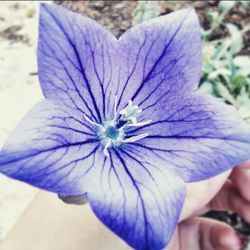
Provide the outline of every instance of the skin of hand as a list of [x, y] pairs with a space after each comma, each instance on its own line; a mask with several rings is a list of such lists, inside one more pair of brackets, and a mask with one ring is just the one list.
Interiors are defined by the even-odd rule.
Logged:
[[227, 225], [227, 224], [210, 219], [198, 217], [200, 215], [210, 210], [227, 211], [232, 211], [236, 212], [248, 222], [250, 223], [250, 161], [248, 161], [235, 168], [232, 170], [215, 177], [208, 180], [197, 183], [188, 184], [186, 200], [184, 206], [180, 222], [177, 228], [174, 236], [167, 250], [239, 250], [244, 244], [242, 237], [237, 234], [234, 229]]
[[[11, 232], [7, 236], [0, 246], [0, 250], [55, 250], [53, 249], [67, 250], [71, 249], [78, 250], [95, 250], [99, 249], [106, 250], [126, 250], [131, 249], [126, 244], [99, 222], [92, 212], [88, 205], [82, 206], [67, 205], [58, 199], [52, 193], [41, 192], [35, 199]], [[231, 227], [223, 223], [210, 219], [199, 217], [198, 216], [211, 209], [225, 211], [237, 211], [246, 221], [250, 222], [250, 180], [250, 161], [234, 169], [205, 181], [197, 183], [187, 184], [187, 196], [179, 223], [175, 233], [169, 245], [165, 250], [236, 250], [240, 249], [243, 243], [241, 239]]]

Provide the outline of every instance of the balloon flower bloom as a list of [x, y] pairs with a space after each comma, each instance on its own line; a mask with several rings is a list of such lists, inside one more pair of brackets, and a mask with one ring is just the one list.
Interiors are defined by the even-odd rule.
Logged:
[[199, 21], [193, 9], [185, 9], [147, 21], [128, 30], [118, 39], [102, 26], [90, 19], [55, 5], [41, 4], [39, 29], [38, 54], [39, 79], [44, 99], [34, 107], [28, 113], [9, 137], [0, 152], [0, 172], [10, 177], [57, 194], [64, 199], [71, 197], [84, 197], [98, 218], [111, 230], [136, 250], [160, 250], [168, 244], [178, 222], [184, 201], [186, 183], [201, 181], [221, 173], [250, 158], [250, 127], [239, 117], [234, 109], [211, 96], [201, 93], [197, 90], [201, 74], [201, 37]]

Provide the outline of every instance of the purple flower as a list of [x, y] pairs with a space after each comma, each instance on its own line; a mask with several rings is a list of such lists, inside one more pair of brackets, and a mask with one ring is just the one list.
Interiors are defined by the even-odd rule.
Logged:
[[0, 153], [0, 172], [14, 178], [46, 190], [57, 193], [60, 197], [82, 196], [86, 197], [92, 209], [102, 222], [134, 248], [155, 250], [162, 249], [169, 241], [177, 224], [185, 196], [185, 183], [203, 180], [223, 172], [250, 158], [250, 128], [239, 117], [232, 108], [209, 96], [199, 93], [197, 89], [201, 74], [201, 43], [199, 22], [195, 13], [192, 9], [183, 10], [148, 21], [129, 30], [117, 40], [111, 33], [91, 19], [73, 13], [55, 5], [42, 4], [41, 9], [38, 57], [40, 83], [45, 99], [34, 107], [21, 122], [9, 138]]

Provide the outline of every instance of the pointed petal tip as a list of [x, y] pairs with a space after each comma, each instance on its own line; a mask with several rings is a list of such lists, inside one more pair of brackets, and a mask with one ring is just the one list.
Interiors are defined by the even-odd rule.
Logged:
[[39, 4], [39, 10], [41, 14], [44, 13], [50, 12], [54, 12], [58, 10], [66, 10], [70, 11], [68, 9], [60, 5], [49, 2], [43, 2]]
[[41, 11], [46, 10], [48, 6], [49, 8], [52, 4], [45, 2], [43, 2], [39, 4], [40, 10]]
[[48, 14], [48, 12], [53, 11], [54, 7], [55, 4], [44, 2], [43, 2], [39, 4], [39, 16], [40, 20], [44, 18], [45, 18], [46, 14]]
[[194, 22], [198, 22], [199, 25], [199, 20], [198, 16], [194, 7], [189, 7], [187, 8], [182, 9], [172, 12], [172, 13], [177, 15], [180, 16], [184, 17], [184, 19], [192, 20]]
[[184, 8], [177, 10], [173, 11], [165, 15], [159, 17], [167, 17], [173, 15], [178, 16], [183, 18], [184, 16], [184, 20], [186, 18], [191, 18], [195, 17], [198, 18], [198, 16], [194, 7], [186, 7], [188, 8]]

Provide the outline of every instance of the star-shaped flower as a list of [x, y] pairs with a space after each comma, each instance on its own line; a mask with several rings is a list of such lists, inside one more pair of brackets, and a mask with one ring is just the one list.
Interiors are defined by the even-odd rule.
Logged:
[[199, 93], [197, 89], [201, 74], [201, 39], [199, 23], [195, 12], [191, 9], [183, 10], [148, 21], [129, 30], [117, 40], [111, 33], [94, 21], [54, 5], [41, 4], [40, 29], [38, 52], [39, 78], [45, 99], [34, 107], [21, 122], [9, 138], [0, 153], [0, 172], [43, 189], [57, 193], [62, 197], [86, 197], [94, 212], [102, 222], [134, 248], [142, 250], [160, 250], [169, 242], [178, 221], [185, 196], [185, 183], [203, 180], [223, 172], [250, 158], [250, 129], [232, 108], [209, 96]]

